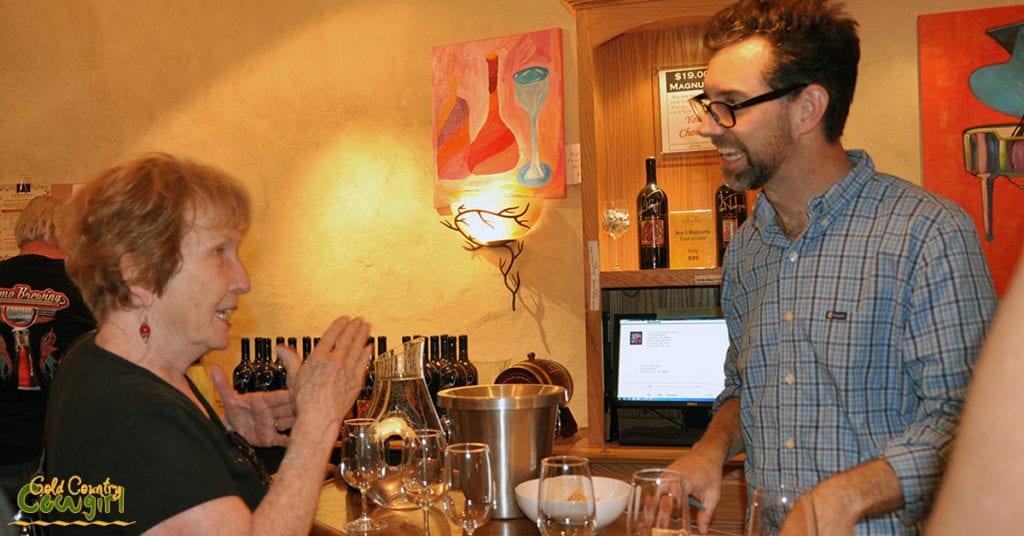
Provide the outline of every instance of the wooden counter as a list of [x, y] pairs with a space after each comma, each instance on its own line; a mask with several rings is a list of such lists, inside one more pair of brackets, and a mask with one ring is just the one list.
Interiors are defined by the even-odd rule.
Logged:
[[[670, 447], [625, 447], [612, 443], [590, 446], [586, 433], [580, 433], [572, 438], [555, 441], [554, 453], [581, 455], [590, 459], [593, 474], [630, 481], [632, 473], [638, 469], [649, 467], [664, 467], [690, 450], [688, 448]], [[739, 536], [743, 534], [743, 522], [747, 499], [741, 457], [726, 464], [722, 493], [722, 500], [715, 514], [711, 534]], [[329, 482], [323, 487], [312, 534], [320, 536], [348, 535], [342, 528], [346, 521], [359, 516], [361, 505], [358, 494], [349, 495], [343, 482], [337, 485]], [[380, 536], [423, 535], [423, 519], [421, 510], [396, 511], [377, 507], [370, 501], [371, 516], [388, 522], [388, 529], [373, 534]], [[493, 520], [474, 532], [474, 536], [535, 536], [539, 534], [535, 525], [527, 518], [509, 520]], [[460, 536], [462, 530], [449, 523], [438, 503], [430, 511], [431, 534], [438, 536]], [[625, 514], [599, 533], [603, 536], [626, 536]]]

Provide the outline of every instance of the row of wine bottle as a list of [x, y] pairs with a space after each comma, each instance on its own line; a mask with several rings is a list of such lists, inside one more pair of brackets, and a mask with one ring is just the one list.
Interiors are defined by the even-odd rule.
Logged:
[[[478, 370], [469, 360], [468, 335], [463, 334], [457, 337], [453, 335], [434, 335], [427, 338], [429, 351], [423, 362], [423, 375], [432, 399], [436, 401], [436, 393], [443, 389], [478, 384]], [[272, 359], [273, 350], [271, 337], [243, 338], [241, 340], [241, 358], [232, 375], [234, 387], [240, 393], [259, 391], [269, 391], [287, 388], [287, 371], [279, 358]], [[374, 360], [376, 356], [388, 352], [387, 336], [369, 337], [370, 360], [364, 383], [358, 398], [356, 412], [364, 412], [372, 398], [375, 382]], [[301, 358], [307, 359], [313, 347], [319, 343], [319, 337], [302, 337]], [[286, 344], [298, 352], [298, 339], [278, 336], [275, 341], [278, 346]], [[402, 343], [408, 342], [413, 337], [403, 335]], [[253, 346], [255, 350], [255, 359], [251, 359]]]
[[[646, 162], [646, 183], [637, 196], [638, 243], [639, 247], [639, 264], [641, 269], [669, 268], [669, 239], [668, 198], [666, 193], [657, 183], [655, 157], [647, 157]], [[725, 250], [731, 241], [737, 229], [746, 219], [746, 198], [744, 193], [735, 191], [723, 184], [716, 190], [714, 208], [716, 226], [718, 266], [721, 266]]]
[[[241, 342], [241, 356], [240, 361], [233, 371], [232, 377], [235, 390], [240, 393], [244, 393], [256, 391], [271, 391], [285, 388], [287, 384], [287, 370], [279, 358], [270, 359], [274, 352], [271, 337], [257, 337], [252, 341], [255, 348], [255, 360], [251, 360], [251, 343], [249, 337], [242, 337]], [[302, 355], [303, 361], [308, 357], [313, 346], [319, 342], [319, 338], [302, 337]], [[297, 339], [293, 337], [287, 339], [287, 344], [298, 352]], [[276, 338], [276, 345], [284, 345], [286, 341], [285, 337], [280, 336]]]

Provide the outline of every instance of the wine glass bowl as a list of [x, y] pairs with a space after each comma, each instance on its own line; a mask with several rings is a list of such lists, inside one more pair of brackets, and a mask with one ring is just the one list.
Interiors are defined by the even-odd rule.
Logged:
[[784, 484], [760, 487], [755, 490], [750, 507], [746, 536], [777, 536], [785, 526], [788, 534], [801, 534], [807, 536], [816, 536], [816, 517], [811, 496], [805, 489], [793, 485]]
[[447, 487], [444, 471], [445, 443], [443, 433], [435, 429], [417, 429], [403, 442], [402, 461], [402, 485], [406, 498], [423, 509], [424, 535], [429, 535], [429, 507], [444, 495]]
[[370, 518], [367, 511], [367, 492], [372, 484], [382, 478], [385, 468], [384, 451], [380, 439], [377, 420], [368, 418], [356, 418], [343, 421], [341, 439], [341, 454], [340, 471], [343, 478], [347, 483], [359, 489], [361, 498], [361, 517], [344, 524], [345, 530], [351, 532], [370, 532], [382, 530], [388, 526], [384, 523]]
[[633, 473], [627, 521], [628, 533], [632, 536], [651, 536], [659, 534], [671, 534], [682, 535], [689, 534], [690, 527], [688, 518], [689, 510], [685, 483], [680, 473], [674, 470], [658, 468], [640, 469]]
[[608, 201], [603, 209], [601, 222], [602, 228], [609, 236], [613, 242], [613, 265], [615, 269], [619, 269], [620, 265], [619, 244], [617, 239], [626, 233], [631, 224], [629, 208], [625, 201], [620, 199]]
[[542, 536], [589, 536], [595, 533], [595, 493], [587, 458], [576, 456], [552, 456], [542, 459], [539, 483], [537, 524]]
[[448, 446], [446, 450], [444, 470], [447, 490], [443, 503], [445, 514], [451, 522], [462, 528], [466, 535], [471, 536], [475, 530], [490, 521], [495, 501], [495, 487], [492, 473], [489, 446], [485, 443], [456, 443]]

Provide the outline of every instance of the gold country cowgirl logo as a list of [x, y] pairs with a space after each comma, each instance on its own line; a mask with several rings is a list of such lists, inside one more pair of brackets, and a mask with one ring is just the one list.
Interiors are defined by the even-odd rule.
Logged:
[[31, 519], [54, 512], [71, 514], [82, 517], [82, 520], [69, 521], [19, 520], [8, 524], [21, 526], [36, 525], [44, 526], [53, 525], [66, 526], [71, 525], [130, 526], [135, 521], [106, 521], [96, 520], [97, 514], [125, 513], [125, 487], [111, 483], [109, 477], [99, 484], [84, 483], [79, 476], [72, 476], [66, 479], [53, 478], [46, 483], [43, 476], [37, 475], [19, 491], [17, 502], [19, 509]]

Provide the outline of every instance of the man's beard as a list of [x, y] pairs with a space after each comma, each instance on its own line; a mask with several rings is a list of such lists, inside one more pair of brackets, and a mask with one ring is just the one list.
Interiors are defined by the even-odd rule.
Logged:
[[[747, 166], [736, 173], [725, 172], [725, 183], [735, 191], [754, 190], [763, 188], [771, 178], [776, 175], [787, 155], [793, 140], [788, 128], [784, 130], [780, 128], [775, 131], [767, 140], [762, 150], [755, 154], [750, 151], [745, 144], [738, 142], [733, 136], [731, 144], [723, 145], [742, 151], [747, 161]], [[723, 146], [716, 142], [715, 146]]]

